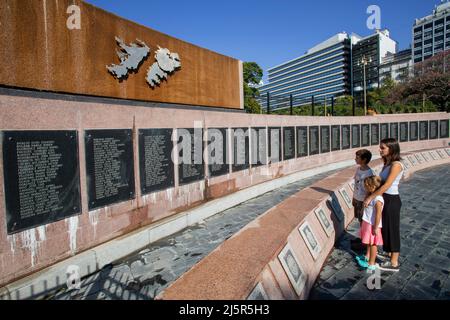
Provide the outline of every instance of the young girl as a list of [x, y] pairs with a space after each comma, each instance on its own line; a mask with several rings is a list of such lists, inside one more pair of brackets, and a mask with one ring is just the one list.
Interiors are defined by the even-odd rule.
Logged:
[[[366, 255], [357, 256], [357, 261], [360, 266], [374, 271], [378, 266], [375, 262], [377, 255], [377, 245], [383, 245], [383, 240], [381, 231], [382, 225], [382, 212], [384, 204], [384, 200], [382, 196], [376, 196], [364, 210], [363, 217], [362, 216], [361, 235], [362, 243], [367, 245]], [[371, 176], [364, 179], [364, 187], [368, 194], [373, 194], [381, 185], [381, 177], [377, 176]]]

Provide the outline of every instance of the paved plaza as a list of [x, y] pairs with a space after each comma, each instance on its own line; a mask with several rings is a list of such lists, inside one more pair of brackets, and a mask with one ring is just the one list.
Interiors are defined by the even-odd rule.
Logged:
[[[401, 229], [402, 237], [401, 270], [397, 273], [381, 272], [380, 289], [371, 291], [366, 288], [367, 279], [370, 275], [359, 269], [354, 258], [356, 253], [350, 249], [350, 241], [358, 233], [358, 222], [353, 222], [339, 240], [328, 258], [310, 295], [312, 299], [450, 299], [450, 190], [448, 186], [450, 175], [450, 165], [445, 165], [417, 172], [411, 178], [401, 184], [402, 210]], [[204, 257], [247, 224], [281, 201], [333, 173], [329, 171], [288, 185], [241, 204], [207, 219], [202, 223], [186, 229], [152, 244], [122, 260], [109, 265], [98, 272], [82, 279], [80, 290], [67, 290], [66, 286], [38, 297], [42, 299], [126, 299], [152, 299]]]

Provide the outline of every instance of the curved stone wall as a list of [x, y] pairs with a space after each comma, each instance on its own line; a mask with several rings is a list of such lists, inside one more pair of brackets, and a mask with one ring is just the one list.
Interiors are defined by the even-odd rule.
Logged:
[[[183, 185], [179, 184], [178, 170], [174, 170], [174, 187], [143, 195], [141, 190], [139, 154], [139, 130], [151, 128], [194, 128], [197, 124], [204, 129], [211, 128], [300, 127], [411, 122], [422, 121], [441, 121], [448, 126], [449, 115], [445, 113], [386, 115], [363, 117], [310, 117], [259, 115], [201, 110], [161, 108], [154, 104], [150, 107], [117, 102], [113, 104], [102, 102], [83, 102], [71, 100], [51, 99], [4, 94], [0, 96], [0, 129], [4, 135], [10, 131], [71, 130], [77, 132], [81, 209], [74, 216], [40, 225], [17, 233], [9, 234], [6, 227], [5, 180], [3, 154], [0, 176], [0, 287], [11, 282], [95, 247], [112, 239], [129, 235], [140, 228], [169, 221], [181, 212], [213, 199], [280, 177], [304, 170], [341, 161], [353, 159], [356, 148], [326, 152], [277, 162], [232, 172], [230, 163], [228, 173], [215, 177], [208, 177]], [[89, 205], [85, 138], [87, 130], [101, 130], [105, 129], [125, 129], [131, 132], [133, 154], [129, 165], [134, 167], [134, 198], [90, 210]], [[442, 147], [449, 143], [448, 130], [446, 136], [433, 139], [416, 140], [402, 143], [402, 151]], [[142, 239], [142, 247], [158, 238], [150, 236]], [[366, 147], [376, 153], [377, 147], [376, 143]], [[98, 264], [83, 272], [93, 271], [103, 266]], [[249, 158], [253, 156], [250, 147]]]

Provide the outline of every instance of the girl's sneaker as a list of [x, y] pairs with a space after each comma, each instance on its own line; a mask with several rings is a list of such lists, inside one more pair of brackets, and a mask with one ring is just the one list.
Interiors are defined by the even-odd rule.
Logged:
[[356, 260], [359, 261], [359, 260], [367, 262], [370, 260], [364, 255], [358, 255], [357, 257], [356, 255]]
[[368, 265], [367, 270], [368, 271], [372, 271], [370, 272], [374, 271], [379, 268], [379, 264], [377, 263], [373, 265]]
[[368, 261], [365, 260], [357, 259], [357, 262], [360, 267], [364, 269], [368, 268], [369, 264], [368, 265]]

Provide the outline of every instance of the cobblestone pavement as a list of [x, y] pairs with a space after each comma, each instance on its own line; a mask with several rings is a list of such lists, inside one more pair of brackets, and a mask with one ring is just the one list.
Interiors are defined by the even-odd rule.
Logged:
[[376, 286], [375, 276], [359, 269], [354, 257], [356, 253], [350, 249], [350, 241], [358, 232], [358, 222], [353, 222], [345, 234], [341, 236], [334, 249], [328, 258], [310, 294], [310, 299], [402, 299], [437, 299], [450, 300], [450, 189], [449, 185], [450, 177], [450, 165], [444, 165], [437, 167], [417, 172], [408, 180], [400, 184], [400, 195], [402, 200], [401, 221], [401, 236], [400, 271], [396, 273], [381, 271], [380, 289], [369, 290], [367, 284], [371, 287]]
[[44, 299], [57, 299], [108, 300], [113, 299], [136, 300], [147, 300], [153, 298], [203, 258], [247, 224], [286, 198], [322, 179], [337, 171], [329, 171], [318, 175], [298, 181], [262, 195], [206, 219], [202, 223], [192, 226], [148, 246], [122, 260], [107, 266], [98, 272], [82, 279], [80, 289], [68, 291], [66, 286], [37, 298]]

